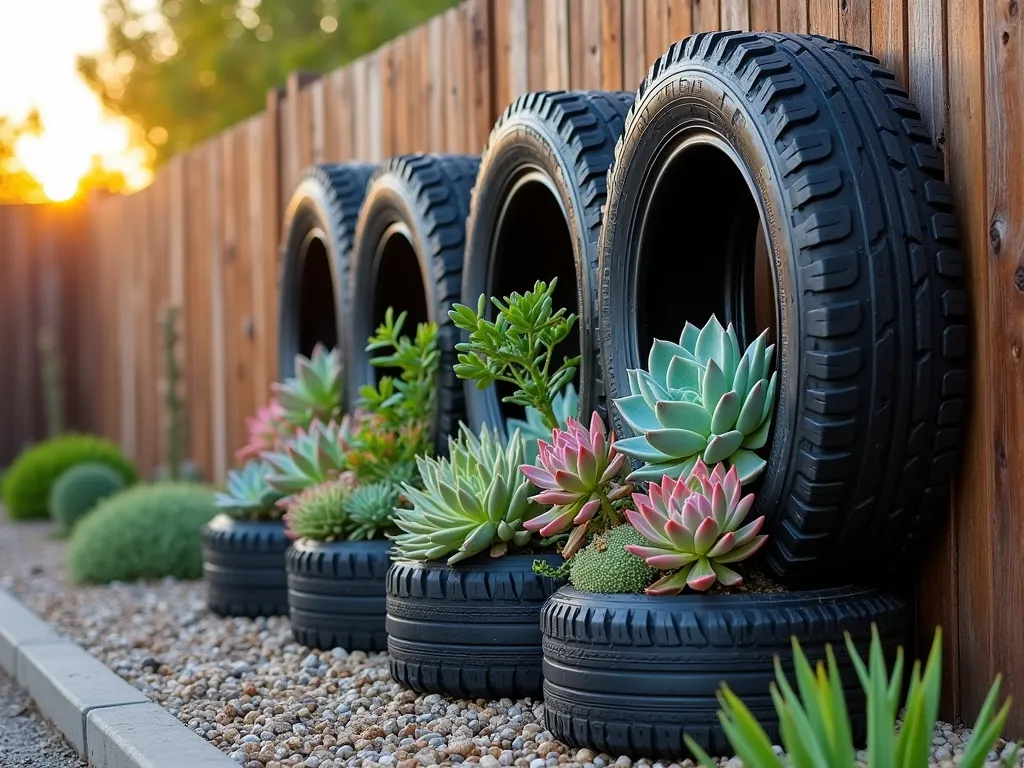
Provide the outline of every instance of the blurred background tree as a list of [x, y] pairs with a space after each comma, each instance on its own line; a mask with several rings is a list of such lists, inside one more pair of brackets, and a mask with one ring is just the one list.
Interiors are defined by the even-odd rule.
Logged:
[[79, 57], [79, 71], [109, 109], [139, 123], [160, 162], [262, 109], [268, 89], [283, 84], [291, 70], [328, 71], [365, 53], [454, 4], [457, 0], [151, 0], [146, 11], [137, 0], [107, 0], [108, 50], [97, 56]]
[[42, 125], [38, 112], [32, 111], [23, 121], [17, 121], [5, 116], [0, 116], [0, 203], [15, 201], [35, 202], [44, 199], [42, 186], [22, 165], [16, 155], [16, 144], [21, 137], [27, 135], [41, 135]]

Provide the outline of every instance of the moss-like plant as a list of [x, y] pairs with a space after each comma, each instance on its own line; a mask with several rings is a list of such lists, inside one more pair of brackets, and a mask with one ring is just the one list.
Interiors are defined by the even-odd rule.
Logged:
[[103, 501], [75, 527], [69, 543], [67, 561], [69, 577], [76, 583], [122, 581], [165, 578], [196, 579], [202, 576], [201, 530], [215, 514], [212, 491], [202, 486], [186, 483], [160, 483], [135, 487]]
[[123, 490], [125, 486], [125, 481], [121, 474], [108, 465], [90, 462], [75, 466], [64, 472], [53, 486], [49, 502], [51, 516], [61, 527], [63, 531], [71, 531], [78, 522], [102, 500]]
[[618, 526], [598, 535], [568, 563], [568, 575], [573, 586], [582, 591], [601, 593], [637, 593], [643, 591], [658, 572], [640, 558], [630, 553], [625, 547], [645, 543], [644, 537], [629, 524]]
[[15, 520], [49, 517], [49, 500], [53, 485], [62, 474], [73, 466], [88, 462], [105, 464], [116, 470], [130, 486], [139, 477], [136, 468], [114, 443], [96, 436], [68, 434], [45, 441], [26, 450], [18, 457], [5, 476], [3, 486], [3, 501], [10, 517]]

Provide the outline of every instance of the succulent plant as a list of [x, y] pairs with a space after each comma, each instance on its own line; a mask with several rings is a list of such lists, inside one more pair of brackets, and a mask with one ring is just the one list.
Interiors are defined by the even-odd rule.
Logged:
[[553, 505], [548, 511], [525, 522], [523, 526], [526, 530], [537, 531], [544, 537], [556, 535], [575, 525], [562, 554], [567, 559], [582, 545], [590, 522], [600, 510], [605, 527], [622, 521], [610, 503], [629, 495], [632, 486], [615, 483], [625, 462], [625, 456], [616, 451], [614, 436], [608, 437], [602, 418], [594, 411], [589, 430], [573, 418], [569, 418], [566, 430], [553, 429], [550, 442], [539, 440], [538, 466], [525, 464], [520, 467], [521, 472], [542, 490], [530, 499], [540, 504]]
[[360, 486], [351, 492], [345, 502], [345, 509], [351, 522], [348, 539], [353, 541], [377, 538], [383, 533], [393, 529], [394, 510], [401, 500], [401, 489], [391, 482], [378, 482]]
[[350, 421], [347, 416], [339, 423], [331, 422], [327, 424], [316, 421], [306, 430], [299, 430], [296, 435], [285, 443], [280, 451], [274, 451], [263, 454], [263, 460], [272, 468], [266, 480], [270, 485], [286, 497], [333, 478], [347, 468], [346, 455], [350, 437]]
[[346, 475], [309, 487], [291, 499], [283, 519], [286, 525], [285, 535], [293, 539], [305, 538], [318, 541], [332, 541], [344, 539], [350, 526], [345, 502], [355, 487], [350, 475]]
[[505, 554], [509, 545], [524, 546], [532, 535], [521, 525], [540, 510], [529, 498], [536, 488], [517, 470], [523, 459], [523, 439], [517, 431], [505, 447], [496, 434], [484, 426], [478, 438], [462, 423], [458, 440], [449, 439], [449, 458], [416, 457], [423, 491], [406, 482], [402, 487], [412, 509], [395, 509], [395, 524], [404, 532], [392, 537], [401, 556], [411, 560], [432, 560], [448, 556], [448, 564], [454, 564], [488, 549], [493, 558]]
[[[526, 463], [535, 464], [539, 455], [538, 440], [550, 439], [552, 429], [546, 425], [540, 411], [530, 406], [525, 407], [525, 419], [509, 418], [506, 422], [506, 431], [510, 434], [518, 429], [523, 437]], [[564, 390], [555, 396], [552, 407], [560, 428], [565, 429], [569, 418], [578, 415], [579, 399], [575, 388], [571, 382]]]
[[658, 573], [641, 558], [626, 550], [627, 545], [640, 545], [647, 541], [632, 525], [624, 524], [610, 529], [594, 537], [588, 545], [575, 554], [569, 562], [568, 576], [573, 586], [582, 591], [601, 593], [637, 593], [642, 591]]
[[283, 420], [294, 428], [300, 429], [307, 428], [316, 420], [326, 423], [340, 418], [343, 412], [342, 395], [342, 368], [340, 354], [337, 349], [328, 350], [320, 343], [315, 346], [310, 358], [296, 356], [295, 375], [280, 383], [273, 383], [272, 389], [281, 408]]
[[233, 517], [247, 519], [276, 519], [280, 514], [277, 504], [283, 494], [268, 483], [267, 478], [271, 471], [269, 465], [260, 460], [251, 460], [240, 469], [228, 471], [225, 492], [214, 493], [214, 506]]
[[625, 511], [627, 519], [648, 540], [649, 545], [627, 545], [626, 549], [657, 569], [675, 571], [648, 587], [647, 594], [676, 594], [688, 586], [694, 590], [706, 591], [718, 580], [728, 587], [742, 583], [742, 577], [727, 565], [747, 559], [760, 549], [768, 538], [758, 534], [765, 520], [762, 516], [740, 528], [754, 501], [753, 493], [741, 498], [741, 484], [736, 466], [726, 472], [721, 463], [710, 473], [703, 461], [698, 461], [686, 479], [674, 479], [665, 475], [661, 484], [651, 483], [647, 494], [632, 494], [637, 509]]
[[249, 442], [235, 453], [237, 461], [246, 462], [267, 452], [280, 450], [283, 440], [290, 436], [291, 430], [284, 420], [284, 411], [276, 399], [272, 398], [266, 405], [259, 408], [255, 417], [247, 417], [246, 422], [249, 435]]
[[753, 451], [763, 448], [767, 441], [776, 394], [777, 373], [771, 372], [774, 345], [766, 345], [766, 330], [741, 354], [733, 325], [724, 330], [714, 315], [701, 330], [687, 322], [678, 344], [656, 339], [649, 355], [648, 370], [628, 370], [630, 395], [614, 399], [615, 407], [638, 435], [618, 441], [619, 451], [647, 464], [629, 475], [630, 480], [656, 481], [666, 474], [674, 479], [687, 475], [699, 459], [709, 465], [724, 461], [737, 469], [743, 485], [757, 479], [767, 463]]

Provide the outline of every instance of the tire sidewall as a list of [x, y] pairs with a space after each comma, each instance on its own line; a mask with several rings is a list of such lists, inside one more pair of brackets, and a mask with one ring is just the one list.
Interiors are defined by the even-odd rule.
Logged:
[[330, 207], [324, 188], [318, 180], [307, 178], [300, 183], [286, 212], [281, 253], [279, 325], [278, 329], [279, 347], [278, 365], [281, 375], [290, 375], [297, 357], [301, 351], [298, 346], [299, 332], [297, 325], [302, 311], [300, 294], [302, 277], [305, 267], [305, 255], [300, 252], [307, 238], [315, 231], [319, 231], [326, 248], [335, 302], [335, 321], [339, 330], [337, 339], [341, 343], [348, 320], [349, 304], [349, 293], [346, 273], [349, 256], [341, 235], [331, 223]]
[[725, 143], [746, 177], [766, 231], [775, 286], [779, 326], [775, 355], [778, 389], [770, 440], [771, 450], [756, 499], [757, 514], [773, 515], [783, 495], [793, 446], [790, 439], [800, 407], [799, 363], [787, 340], [800, 338], [800, 316], [795, 305], [796, 263], [778, 157], [750, 115], [750, 105], [731, 78], [692, 63], [667, 70], [636, 102], [634, 119], [628, 124], [609, 178], [609, 198], [600, 245], [600, 306], [601, 362], [612, 424], [618, 436], [634, 435], [611, 401], [630, 394], [626, 369], [647, 368], [646, 351], [639, 350], [636, 327], [637, 253], [633, 246], [640, 229], [644, 201], [641, 194], [672, 149], [698, 130], [709, 131]]
[[[596, 287], [588, 266], [594, 259], [597, 243], [589, 241], [582, 216], [586, 206], [559, 147], [564, 141], [550, 131], [550, 127], [529, 112], [514, 115], [495, 129], [481, 163], [467, 224], [467, 246], [461, 294], [463, 303], [475, 308], [480, 294], [490, 295], [488, 287], [492, 282], [494, 242], [502, 209], [513, 186], [528, 173], [540, 174], [550, 186], [564, 217], [572, 239], [579, 312], [576, 331], [580, 337], [581, 361], [578, 375], [579, 415], [587, 414], [594, 408], [595, 348], [594, 337]], [[501, 415], [497, 393], [493, 386], [481, 391], [473, 382], [466, 382], [465, 391], [467, 417], [473, 430], [486, 423], [506, 437], [505, 419]]]

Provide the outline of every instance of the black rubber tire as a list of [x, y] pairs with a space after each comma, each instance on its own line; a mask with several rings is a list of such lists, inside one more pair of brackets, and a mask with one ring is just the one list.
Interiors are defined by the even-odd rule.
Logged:
[[380, 651], [387, 648], [385, 593], [391, 543], [385, 540], [349, 542], [316, 542], [302, 538], [291, 545], [286, 554], [287, 585], [292, 631], [296, 641], [309, 647], [325, 650], [340, 647], [347, 650]]
[[844, 632], [849, 632], [864, 659], [870, 644], [872, 622], [877, 625], [887, 656], [895, 657], [896, 648], [907, 643], [911, 614], [907, 601], [893, 594], [851, 587], [794, 593], [661, 596], [592, 594], [565, 587], [548, 600], [542, 611], [545, 724], [557, 740], [617, 755], [672, 758], [689, 756], [682, 739], [685, 732], [713, 756], [734, 753], [719, 723], [716, 693], [724, 682], [736, 693], [777, 744], [778, 721], [768, 688], [774, 679], [774, 657], [778, 654], [792, 683], [791, 636], [796, 635], [811, 662], [825, 658], [825, 646], [832, 644], [839, 665], [856, 738], [861, 741], [867, 732], [864, 696], [846, 649]]
[[[367, 339], [375, 330], [387, 306], [375, 307], [378, 282], [379, 249], [390, 230], [398, 229], [412, 246], [423, 284], [426, 319], [437, 323], [440, 355], [434, 435], [438, 453], [446, 453], [448, 436], [455, 433], [465, 412], [462, 385], [453, 372], [457, 331], [447, 313], [458, 300], [465, 243], [465, 220], [480, 158], [466, 155], [407, 155], [390, 159], [373, 175], [358, 221], [350, 265], [349, 294], [354, 297], [348, 322], [347, 359], [348, 392], [357, 393], [360, 386], [376, 381], [376, 373], [369, 361], [372, 355], [365, 351]], [[415, 320], [410, 316], [402, 332], [415, 334]], [[406, 307], [395, 306], [396, 314]]]
[[[292, 375], [296, 354], [310, 355], [315, 341], [323, 341], [327, 347], [336, 347], [344, 343], [343, 329], [347, 326], [348, 294], [348, 264], [358, 214], [375, 165], [360, 163], [314, 165], [306, 170], [288, 205], [284, 219], [280, 285], [278, 365], [281, 377]], [[304, 264], [311, 238], [319, 238], [326, 251], [334, 299], [334, 344], [330, 338], [312, 338], [313, 332], [302, 328], [303, 313], [330, 312], [329, 308], [312, 306], [303, 293]]]
[[220, 615], [249, 617], [285, 615], [289, 612], [285, 569], [285, 553], [290, 543], [285, 534], [284, 524], [280, 522], [236, 521], [226, 515], [218, 515], [205, 526], [202, 533], [204, 561], [204, 578], [207, 588], [207, 600], [210, 610]]
[[[948, 509], [949, 480], [957, 467], [964, 423], [968, 337], [963, 272], [949, 188], [943, 180], [943, 163], [906, 92], [872, 56], [850, 45], [817, 37], [768, 33], [715, 32], [695, 35], [673, 45], [651, 68], [629, 116], [612, 173], [601, 245], [601, 356], [610, 398], [629, 394], [626, 370], [647, 362], [637, 327], [647, 328], [636, 276], [644, 225], [656, 233], [657, 219], [648, 217], [649, 193], [669, 154], [702, 131], [721, 140], [735, 157], [768, 231], [777, 301], [779, 394], [767, 468], [759, 483], [756, 513], [769, 516], [767, 560], [780, 575], [843, 579], [850, 575], [913, 569], [929, 533], [939, 529]], [[678, 301], [678, 323], [690, 318], [703, 325], [711, 311], [731, 320], [728, 299], [690, 273], [699, 290], [662, 276], [661, 281]], [[715, 259], [699, 242], [725, 241], [720, 231], [691, 229], [678, 235], [703, 255], [686, 263], [686, 270], [708, 270]], [[620, 436], [632, 433], [613, 407], [613, 423]], [[691, 318], [693, 302], [722, 307]], [[674, 200], [679, 215], [671, 226], [686, 228], [684, 203]], [[724, 295], [740, 289], [723, 271]], [[739, 201], [722, 200], [719, 208], [740, 207]], [[708, 179], [692, 178], [699, 192]]]
[[494, 700], [540, 695], [542, 686], [540, 616], [541, 606], [564, 582], [534, 574], [531, 563], [540, 558], [557, 568], [563, 561], [559, 555], [509, 555], [496, 559], [481, 556], [452, 567], [442, 562], [415, 563], [395, 562], [387, 576], [387, 627], [391, 677], [413, 690], [465, 698]]
[[[461, 286], [462, 303], [475, 308], [480, 294], [495, 295], [497, 249], [503, 215], [511, 197], [525, 179], [537, 178], [556, 198], [572, 241], [581, 363], [576, 382], [581, 417], [588, 418], [593, 409], [603, 405], [603, 393], [596, 391], [598, 356], [596, 313], [598, 242], [606, 196], [607, 172], [614, 158], [614, 147], [622, 133], [626, 114], [633, 101], [634, 93], [589, 91], [530, 92], [516, 99], [504, 112], [493, 129], [483, 156], [467, 223], [467, 246]], [[505, 422], [495, 387], [479, 390], [473, 382], [464, 382], [468, 423], [476, 430], [486, 423], [505, 435]], [[528, 291], [538, 279], [550, 282], [551, 273], [524, 274], [513, 290]], [[497, 291], [499, 298], [509, 291]]]

